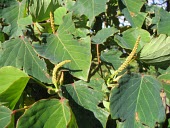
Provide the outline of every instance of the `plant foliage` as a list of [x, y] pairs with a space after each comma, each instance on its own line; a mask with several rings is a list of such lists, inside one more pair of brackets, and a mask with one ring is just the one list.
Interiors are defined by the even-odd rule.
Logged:
[[[0, 3], [0, 127], [19, 128], [68, 128], [111, 128], [115, 127], [132, 128], [154, 128], [170, 127], [169, 121], [170, 79], [170, 52], [169, 22], [170, 16], [169, 12], [155, 5], [149, 6], [146, 0], [27, 0], [2, 0]], [[122, 25], [120, 17], [124, 17], [123, 23], [129, 22], [130, 25]]]

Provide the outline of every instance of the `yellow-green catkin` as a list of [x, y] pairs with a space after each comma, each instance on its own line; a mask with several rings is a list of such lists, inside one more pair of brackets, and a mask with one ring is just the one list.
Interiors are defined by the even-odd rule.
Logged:
[[61, 67], [65, 64], [71, 62], [71, 60], [65, 60], [56, 65], [55, 66], [52, 73], [52, 81], [56, 88], [57, 88], [57, 85], [59, 81], [59, 79], [57, 79], [57, 74], [59, 73], [57, 73], [60, 67]]
[[50, 17], [51, 27], [53, 34], [55, 33], [54, 20], [53, 14], [54, 13], [50, 12]]
[[119, 73], [123, 71], [128, 65], [132, 59], [136, 52], [139, 44], [140, 40], [141, 37], [139, 36], [136, 41], [136, 42], [132, 51], [129, 55], [124, 62], [118, 69], [119, 70], [117, 70], [111, 75], [111, 79], [112, 78], [118, 74]]

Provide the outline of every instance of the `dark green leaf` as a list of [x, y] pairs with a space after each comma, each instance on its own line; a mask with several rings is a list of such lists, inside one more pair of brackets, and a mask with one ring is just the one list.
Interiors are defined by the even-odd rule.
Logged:
[[117, 69], [119, 68], [122, 63], [123, 63], [125, 59], [121, 58], [120, 57], [122, 53], [123, 52], [118, 51], [118, 49], [112, 49], [108, 50], [101, 52], [101, 60], [108, 63], [111, 63], [114, 68]]
[[43, 82], [50, 83], [51, 81], [51, 80], [47, 72], [47, 68], [45, 63], [44, 60], [39, 58], [36, 54], [36, 53], [28, 40], [29, 39], [23, 38], [24, 39], [18, 38], [14, 39], [12, 39], [3, 43], [3, 50], [4, 50], [0, 59], [0, 67], [5, 66], [13, 66], [22, 69], [22, 67], [24, 71], [30, 75], [31, 75], [39, 80], [40, 80]]
[[69, 106], [68, 105], [68, 100], [64, 99], [56, 100], [58, 99], [51, 99], [49, 100], [41, 100], [37, 102], [22, 115], [17, 124], [17, 128], [43, 128], [66, 128], [68, 125], [71, 119], [71, 110]]
[[162, 34], [160, 36], [152, 39], [151, 42], [146, 44], [141, 51], [140, 56], [140, 60], [141, 60], [146, 63], [149, 64], [161, 67], [162, 67], [166, 68], [165, 67], [169, 66], [170, 62], [170, 51], [169, 47], [170, 43], [170, 37]]
[[95, 17], [106, 10], [106, 2], [107, 4], [108, 0], [78, 0], [72, 8], [72, 9], [74, 12], [75, 13], [81, 15], [85, 15], [89, 18], [90, 22], [90, 27], [92, 22], [95, 18]]
[[0, 42], [4, 42], [5, 41], [5, 37], [3, 32], [0, 31]]
[[109, 114], [104, 110], [102, 108], [98, 107], [98, 104], [104, 99], [104, 95], [103, 92], [96, 90], [94, 90], [90, 88], [88, 88], [88, 84], [86, 82], [82, 81], [77, 81], [77, 82], [65, 86], [66, 88], [66, 89], [70, 95], [74, 100], [77, 103], [81, 106], [93, 112], [95, 116], [101, 123], [103, 127], [107, 127], [106, 126], [107, 119]]
[[120, 1], [119, 6], [122, 12], [125, 16], [126, 18], [130, 23], [132, 27], [137, 27], [141, 28], [142, 26], [144, 21], [147, 14], [147, 13], [142, 12], [140, 11], [142, 7], [145, 2], [146, 1], [138, 0], [121, 0], [121, 3]]
[[114, 27], [110, 27], [112, 28], [105, 28], [99, 31], [98, 31], [96, 35], [92, 37], [93, 44], [101, 44], [105, 42], [108, 37], [118, 32], [118, 30]]
[[16, 68], [9, 66], [5, 67], [0, 68], [0, 77], [1, 75], [0, 80], [0, 102], [5, 102], [7, 106], [11, 109], [13, 109], [18, 101], [29, 79], [29, 76], [20, 70]]
[[51, 35], [47, 37], [47, 44], [46, 44], [42, 47], [36, 47], [38, 53], [43, 56], [49, 59], [52, 63], [56, 64], [62, 61], [67, 60], [71, 60], [71, 62], [65, 66], [65, 67], [70, 69], [71, 73], [76, 77], [80, 79], [87, 80], [90, 67], [91, 59], [91, 45], [90, 38], [91, 37], [87, 36], [78, 40], [74, 38], [72, 34], [74, 34], [75, 30], [76, 30], [74, 24], [72, 20], [72, 14], [70, 13], [66, 15], [63, 20], [63, 24], [59, 26], [58, 30], [56, 34], [51, 34]]
[[8, 108], [4, 106], [1, 106], [0, 104], [0, 127], [2, 128], [6, 128], [10, 122], [11, 121], [11, 117], [12, 111]]
[[129, 49], [133, 49], [133, 48], [138, 37], [139, 36], [141, 37], [140, 42], [138, 47], [138, 51], [142, 49], [141, 48], [147, 43], [150, 42], [150, 36], [149, 32], [146, 31], [146, 30], [138, 28], [131, 28], [127, 30], [122, 33], [122, 37], [118, 35], [116, 35], [114, 39], [115, 39], [115, 40], [118, 44], [119, 45], [123, 48]]
[[143, 123], [144, 124], [150, 127], [154, 127], [157, 121], [158, 123], [163, 122], [165, 119], [165, 110], [160, 96], [161, 84], [156, 79], [151, 76], [147, 76], [147, 75], [142, 76], [139, 74], [125, 74], [119, 81], [119, 86], [114, 88], [111, 95], [110, 100], [110, 109], [112, 118], [115, 119], [120, 118], [124, 123], [125, 128], [137, 128], [142, 127]]

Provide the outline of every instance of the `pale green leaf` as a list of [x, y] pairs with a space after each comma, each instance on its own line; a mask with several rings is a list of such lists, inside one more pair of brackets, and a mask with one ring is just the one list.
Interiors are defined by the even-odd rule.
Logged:
[[143, 76], [139, 74], [125, 74], [119, 81], [119, 86], [112, 89], [112, 91], [110, 99], [110, 109], [112, 118], [115, 119], [119, 118], [123, 121], [124, 125], [124, 128], [135, 128], [144, 127], [143, 124], [148, 126], [150, 127], [154, 127], [156, 123], [156, 122], [160, 123], [164, 121], [166, 117], [165, 112], [165, 110], [160, 96], [161, 84], [154, 77], [146, 75]]
[[12, 39], [5, 42], [3, 44], [2, 49], [3, 47], [3, 52], [1, 57], [0, 60], [0, 67], [5, 66], [13, 66], [22, 69], [28, 74], [34, 77], [43, 82], [49, 83], [51, 82], [50, 77], [47, 72], [47, 68], [45, 63], [44, 60], [39, 58], [31, 45], [28, 39], [24, 38], [23, 39], [19, 38], [15, 38], [17, 39]]
[[162, 34], [160, 35], [158, 36], [160, 37], [153, 37], [153, 38], [150, 43], [147, 43], [143, 48], [141, 51], [140, 56], [140, 60], [141, 60], [146, 63], [149, 64], [161, 67], [162, 67], [166, 68], [165, 67], [169, 66], [170, 62], [170, 52], [169, 48], [170, 42], [170, 37]]
[[57, 25], [61, 25], [63, 22], [63, 16], [66, 15], [67, 11], [68, 10], [64, 7], [60, 7], [54, 11], [54, 23]]
[[28, 16], [23, 18], [21, 18], [19, 19], [17, 23], [18, 23], [19, 27], [20, 25], [22, 29], [23, 28], [28, 25], [31, 25], [33, 23], [31, 15]]
[[1, 75], [0, 80], [0, 102], [5, 102], [7, 106], [11, 109], [13, 109], [18, 101], [29, 79], [29, 76], [20, 70], [16, 68], [9, 66], [5, 67], [0, 68], [0, 77]]

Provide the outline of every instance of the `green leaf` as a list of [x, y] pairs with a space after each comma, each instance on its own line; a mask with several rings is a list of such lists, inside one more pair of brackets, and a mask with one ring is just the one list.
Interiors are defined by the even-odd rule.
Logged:
[[98, 31], [96, 35], [92, 37], [93, 44], [101, 44], [105, 42], [107, 38], [114, 34], [118, 32], [118, 30], [114, 27], [110, 27], [112, 28], [105, 28], [99, 31]]
[[0, 67], [5, 66], [13, 66], [24, 70], [27, 74], [31, 75], [39, 80], [43, 82], [50, 83], [51, 81], [51, 80], [47, 72], [47, 68], [45, 63], [44, 60], [39, 58], [28, 40], [29, 39], [23, 38], [15, 38], [17, 39], [12, 39], [7, 41], [3, 43], [3, 50], [4, 50], [0, 59]]
[[141, 37], [140, 42], [138, 48], [138, 52], [146, 43], [150, 42], [150, 36], [149, 32], [143, 29], [137, 28], [131, 28], [127, 30], [122, 33], [122, 37], [118, 35], [117, 36], [116, 34], [114, 39], [118, 44], [119, 45], [123, 48], [130, 49], [132, 50], [135, 44], [138, 37], [139, 36]]
[[109, 50], [103, 51], [101, 53], [101, 57], [100, 57], [102, 61], [109, 63], [111, 63], [114, 68], [117, 69], [121, 66], [120, 65], [126, 60], [124, 58], [120, 58], [120, 57], [122, 54], [122, 52], [121, 52], [117, 49], [114, 48]]
[[4, 106], [1, 106], [0, 104], [0, 127], [2, 128], [6, 128], [8, 126], [11, 121], [11, 117], [12, 111], [8, 108]]
[[4, 102], [8, 103], [4, 105], [7, 105], [10, 109], [14, 109], [14, 108], [20, 97], [23, 92], [24, 89], [29, 79], [29, 76], [20, 70], [16, 68], [9, 66], [5, 67], [0, 68], [0, 77], [1, 75], [0, 80], [0, 102]]
[[53, 12], [59, 7], [58, 2], [57, 0], [31, 0], [30, 3], [30, 10], [29, 10], [31, 15], [32, 15], [34, 23], [35, 22], [40, 22], [46, 20], [50, 18], [50, 11]]
[[54, 11], [54, 23], [57, 25], [61, 25], [63, 22], [63, 16], [66, 15], [67, 11], [68, 10], [64, 7], [60, 7]]
[[169, 66], [170, 62], [170, 51], [169, 47], [170, 43], [170, 37], [162, 34], [160, 36], [152, 39], [151, 42], [146, 44], [141, 51], [140, 56], [140, 60], [148, 64], [155, 65], [155, 66], [164, 67], [164, 68], [168, 66]]
[[119, 81], [119, 86], [112, 89], [112, 91], [110, 99], [110, 107], [111, 117], [114, 119], [120, 118], [123, 121], [125, 128], [135, 128], [144, 127], [143, 124], [148, 126], [150, 127], [154, 127], [156, 123], [156, 122], [160, 123], [164, 121], [166, 117], [165, 112], [165, 110], [160, 96], [161, 84], [154, 77], [146, 75], [143, 76], [139, 74], [125, 74]]
[[68, 125], [71, 119], [71, 110], [69, 106], [68, 105], [68, 100], [64, 99], [59, 99], [61, 100], [55, 99], [51, 99], [47, 100], [41, 100], [37, 102], [22, 115], [17, 124], [17, 128], [31, 128], [29, 127], [36, 128], [66, 128]]
[[103, 109], [99, 107], [98, 108], [98, 104], [104, 99], [104, 93], [100, 91], [91, 89], [92, 88], [88, 88], [88, 83], [85, 82], [80, 80], [81, 81], [78, 81], [72, 84], [66, 85], [65, 84], [66, 89], [72, 98], [73, 98], [75, 102], [86, 109], [87, 109], [93, 112], [95, 116], [101, 123], [103, 127], [106, 127], [107, 119], [109, 115], [108, 112], [107, 112]]
[[107, 4], [108, 0], [79, 0], [77, 1], [76, 2], [72, 8], [72, 11], [74, 11], [74, 13], [81, 15], [86, 15], [89, 19], [90, 23], [90, 27], [92, 23], [96, 16], [103, 12], [105, 12], [106, 8], [106, 2]]
[[23, 34], [22, 30], [25, 29], [25, 26], [20, 25], [18, 22], [22, 17], [23, 19], [25, 15], [25, 11], [26, 7], [25, 9], [26, 4], [26, 0], [22, 0], [22, 2], [18, 2], [18, 1], [14, 3], [14, 4], [7, 8], [3, 9], [2, 13], [2, 17], [5, 18], [5, 22], [10, 24], [8, 25], [10, 26], [5, 27], [3, 30], [3, 31], [11, 36], [11, 38], [14, 37], [18, 36], [22, 36]]
[[0, 31], [0, 42], [4, 42], [5, 41], [5, 37], [4, 33]]
[[158, 33], [161, 34], [166, 34], [170, 36], [170, 30], [169, 32], [170, 28], [170, 25], [169, 27], [170, 21], [170, 16], [169, 12], [165, 11], [163, 8], [159, 10], [159, 13], [160, 19], [158, 23]]
[[147, 14], [147, 13], [142, 12], [140, 11], [142, 7], [145, 2], [145, 0], [144, 1], [140, 0], [121, 0], [121, 2], [119, 2], [119, 5], [120, 9], [125, 16], [126, 18], [130, 23], [132, 27], [137, 27], [141, 28], [145, 19], [145, 18]]
[[85, 38], [78, 39], [80, 40], [74, 38], [72, 34], [74, 34], [75, 30], [75, 28], [74, 24], [72, 20], [72, 15], [73, 14], [69, 13], [64, 17], [63, 22], [63, 24], [59, 26], [58, 30], [56, 34], [51, 34], [51, 35], [47, 37], [47, 44], [37, 47], [39, 46], [35, 46], [37, 50], [37, 51], [40, 55], [45, 57], [51, 61], [52, 63], [56, 64], [62, 61], [67, 60], [71, 60], [71, 62], [65, 65], [65, 67], [70, 69], [71, 73], [76, 77], [80, 79], [87, 80], [89, 71], [90, 70], [91, 56], [91, 46], [90, 37], [86, 36]]

